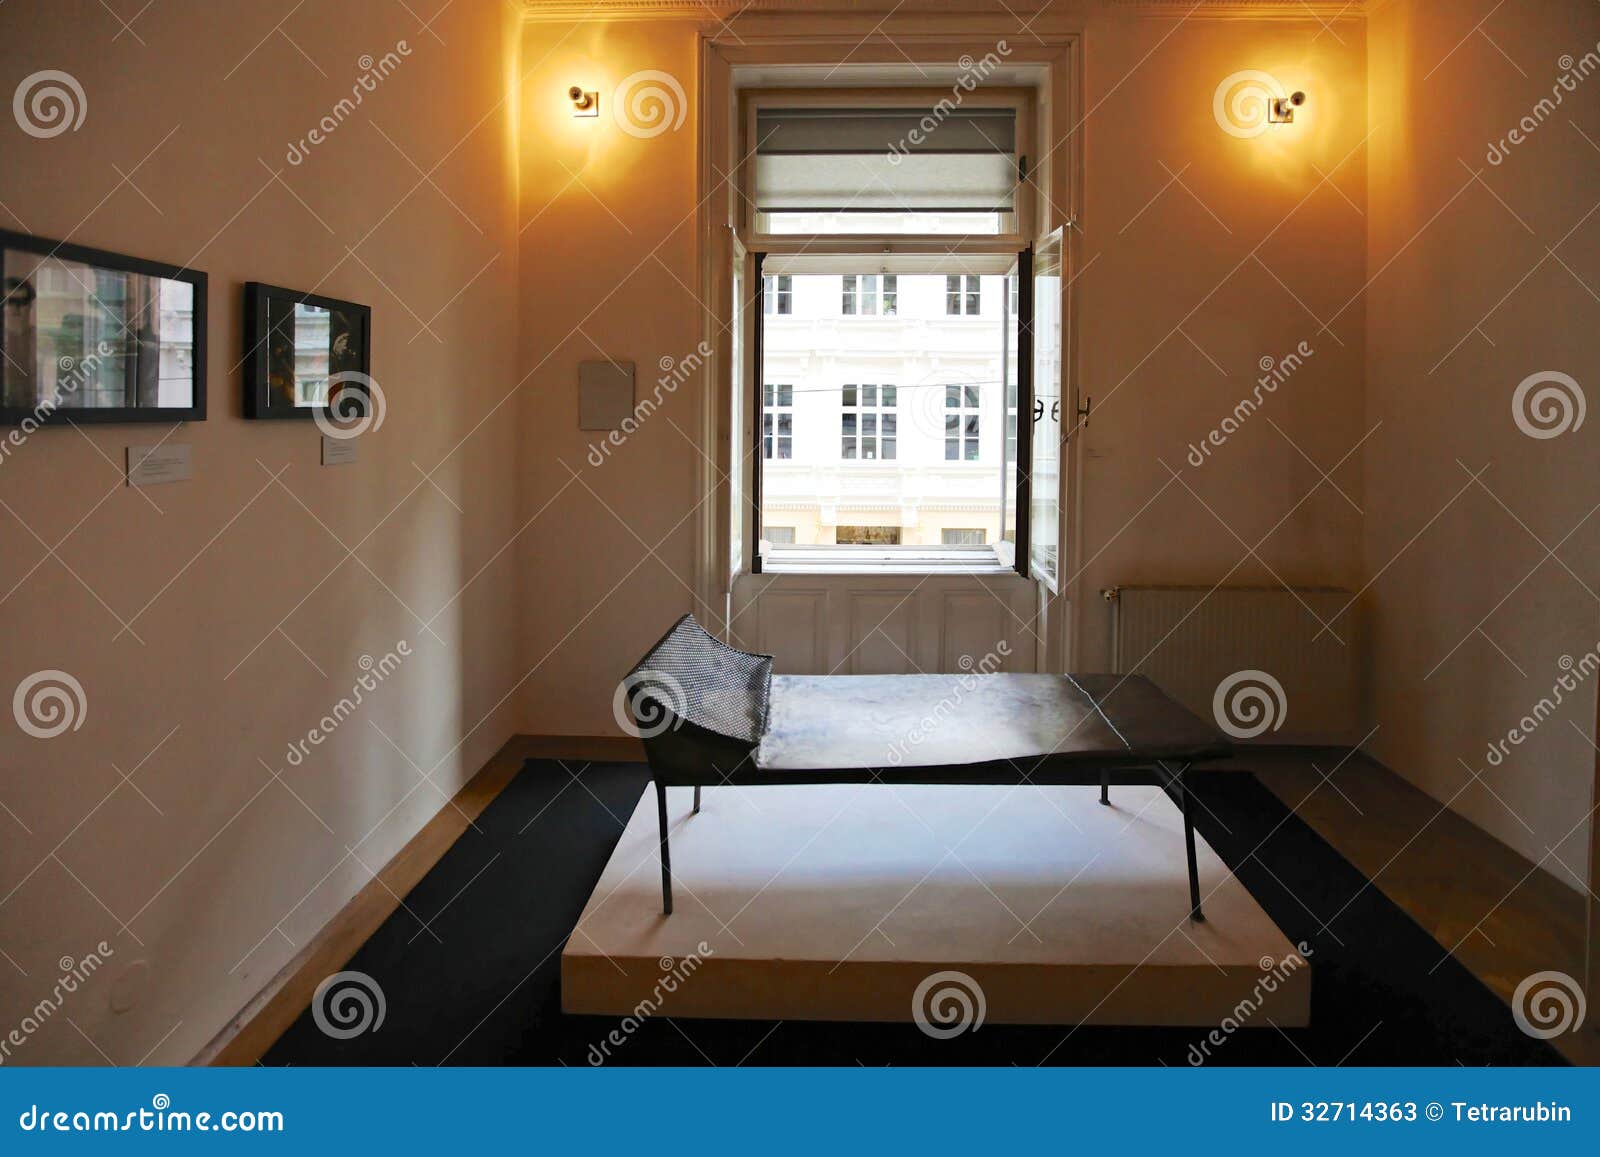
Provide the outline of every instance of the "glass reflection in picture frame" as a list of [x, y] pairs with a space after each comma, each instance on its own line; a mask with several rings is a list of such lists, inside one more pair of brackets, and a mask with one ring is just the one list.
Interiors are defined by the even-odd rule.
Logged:
[[206, 275], [192, 270], [0, 230], [0, 422], [11, 425], [40, 425], [52, 422], [123, 422], [204, 420], [205, 415]]

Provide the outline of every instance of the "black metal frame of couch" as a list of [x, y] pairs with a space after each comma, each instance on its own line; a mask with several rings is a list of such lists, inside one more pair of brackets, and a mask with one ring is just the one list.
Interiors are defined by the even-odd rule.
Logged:
[[1151, 771], [1150, 783], [1176, 794], [1183, 818], [1192, 920], [1204, 922], [1199, 890], [1190, 787], [1186, 778], [1194, 760], [1165, 760], [1129, 750], [1126, 756], [1068, 754], [1043, 756], [1024, 773], [1013, 761], [1001, 760], [947, 767], [901, 767], [765, 771], [755, 766], [755, 747], [708, 730], [667, 710], [670, 721], [661, 731], [643, 737], [657, 797], [664, 915], [672, 915], [673, 901], [666, 799], [667, 787], [693, 787], [693, 815], [700, 812], [702, 787], [877, 783], [888, 785], [979, 785], [1100, 786], [1100, 804], [1108, 806], [1111, 773]]

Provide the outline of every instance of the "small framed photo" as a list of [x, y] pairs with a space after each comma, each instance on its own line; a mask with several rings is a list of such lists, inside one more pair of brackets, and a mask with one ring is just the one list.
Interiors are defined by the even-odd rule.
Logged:
[[249, 281], [245, 286], [244, 417], [251, 419], [312, 419], [318, 412], [331, 418], [339, 397], [352, 391], [366, 395], [370, 384], [370, 307], [348, 301]]
[[201, 421], [206, 417], [206, 275], [199, 271], [52, 240], [0, 230], [0, 425]]

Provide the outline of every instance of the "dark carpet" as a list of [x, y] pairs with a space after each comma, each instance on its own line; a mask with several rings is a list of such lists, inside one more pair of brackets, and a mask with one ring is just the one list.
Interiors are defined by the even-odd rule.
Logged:
[[[560, 1011], [559, 964], [561, 951], [649, 777], [644, 765], [531, 760], [347, 966], [377, 980], [387, 1005], [381, 1027], [347, 1039], [330, 1038], [306, 1011], [262, 1061], [268, 1065], [587, 1065], [592, 1046], [619, 1025], [616, 1018], [566, 1016]], [[1451, 957], [1435, 941], [1250, 774], [1224, 771], [1196, 775], [1197, 827], [1290, 940], [1312, 949], [1313, 997], [1310, 1027], [1284, 1030], [1253, 1023], [1200, 1053], [1208, 1065], [1543, 1065], [1564, 1063], [1556, 1050], [1519, 1032], [1507, 1007]], [[950, 1040], [931, 1039], [914, 1025], [718, 1021], [648, 1018], [605, 1063], [637, 1065], [1188, 1065], [1207, 1029], [1020, 1027], [991, 1024]]]

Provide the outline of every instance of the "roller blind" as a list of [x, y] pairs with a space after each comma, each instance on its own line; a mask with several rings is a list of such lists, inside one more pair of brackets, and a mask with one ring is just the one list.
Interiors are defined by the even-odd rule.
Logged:
[[1010, 108], [953, 109], [941, 106], [917, 108], [763, 108], [757, 114], [755, 201], [761, 212], [1010, 212], [1014, 210], [1017, 173], [1015, 110]]

